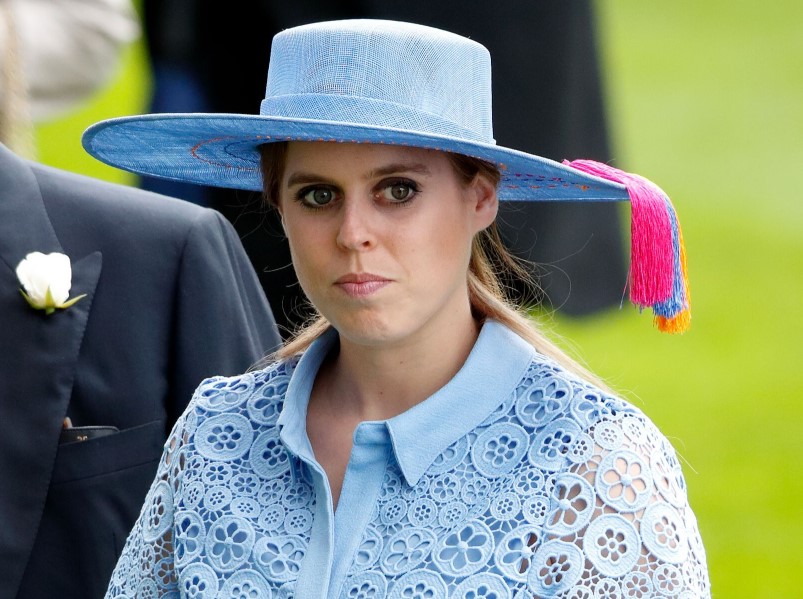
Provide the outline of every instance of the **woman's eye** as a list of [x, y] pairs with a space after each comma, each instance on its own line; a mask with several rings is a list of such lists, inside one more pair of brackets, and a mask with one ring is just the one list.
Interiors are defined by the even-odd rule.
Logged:
[[311, 207], [321, 207], [330, 203], [334, 198], [334, 193], [332, 189], [321, 187], [316, 187], [310, 189], [304, 190], [299, 194], [302, 202]]
[[412, 198], [417, 190], [415, 185], [412, 182], [400, 181], [385, 186], [382, 191], [382, 195], [385, 200], [396, 203], [403, 202]]

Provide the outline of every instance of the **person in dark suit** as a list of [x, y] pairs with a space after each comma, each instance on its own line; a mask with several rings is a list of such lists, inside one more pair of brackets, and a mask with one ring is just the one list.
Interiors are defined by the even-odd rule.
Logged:
[[[143, 0], [144, 32], [154, 68], [156, 86], [151, 112], [225, 112], [249, 114], [255, 112], [264, 94], [264, 79], [243, 74], [267, 72], [268, 61], [263, 42], [282, 30], [308, 22], [350, 18], [398, 19], [450, 30], [484, 44], [493, 55], [494, 135], [498, 143], [558, 160], [586, 157], [607, 163], [611, 158], [592, 0], [510, 0], [495, 3], [484, 0], [297, 0], [288, 3], [265, 0], [231, 0], [224, 4], [182, 0]], [[529, 303], [540, 302], [577, 317], [620, 305], [627, 274], [619, 207], [609, 203], [546, 205], [538, 202], [521, 205], [502, 204], [498, 227], [512, 253], [537, 265], [529, 270], [543, 291], [533, 298], [525, 284], [513, 280], [517, 295]], [[290, 264], [289, 250], [276, 214], [261, 208], [258, 194], [144, 178], [144, 187], [195, 201], [221, 211], [236, 226], [281, 326], [291, 329], [307, 316], [304, 297]], [[239, 69], [227, 68], [231, 56], [238, 56]]]
[[[0, 599], [89, 598], [102, 596], [129, 531], [138, 514], [171, 426], [186, 406], [196, 386], [207, 376], [239, 373], [273, 350], [280, 340], [270, 308], [234, 229], [219, 213], [185, 202], [68, 173], [23, 160], [0, 144], [0, 526]], [[72, 259], [72, 298], [85, 294], [76, 304], [48, 315], [25, 302], [15, 270], [29, 252], [61, 252]], [[65, 430], [65, 417], [74, 427]]]

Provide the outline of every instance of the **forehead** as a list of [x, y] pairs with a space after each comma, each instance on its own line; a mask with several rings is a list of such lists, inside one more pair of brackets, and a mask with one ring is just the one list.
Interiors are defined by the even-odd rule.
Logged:
[[285, 174], [297, 169], [323, 169], [340, 172], [349, 171], [367, 171], [385, 164], [411, 165], [416, 164], [425, 164], [433, 173], [450, 166], [447, 155], [443, 152], [412, 147], [377, 144], [369, 144], [326, 142], [288, 142], [285, 166]]

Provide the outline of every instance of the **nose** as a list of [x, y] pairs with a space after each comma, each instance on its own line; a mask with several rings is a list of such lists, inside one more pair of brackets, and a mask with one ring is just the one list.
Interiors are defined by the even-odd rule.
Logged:
[[373, 248], [376, 242], [368, 208], [363, 204], [346, 199], [343, 204], [337, 237], [337, 244], [342, 248], [354, 251], [363, 251]]

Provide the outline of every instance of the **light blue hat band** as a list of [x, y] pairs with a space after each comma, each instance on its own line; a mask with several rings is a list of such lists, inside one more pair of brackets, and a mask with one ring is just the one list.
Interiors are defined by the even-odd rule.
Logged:
[[357, 123], [370, 127], [398, 129], [428, 135], [441, 135], [478, 143], [491, 144], [495, 143], [489, 131], [485, 134], [459, 126], [457, 123], [406, 105], [371, 98], [325, 94], [297, 94], [265, 98], [260, 105], [260, 115], [305, 120], [316, 122], [342, 123], [351, 125]]

